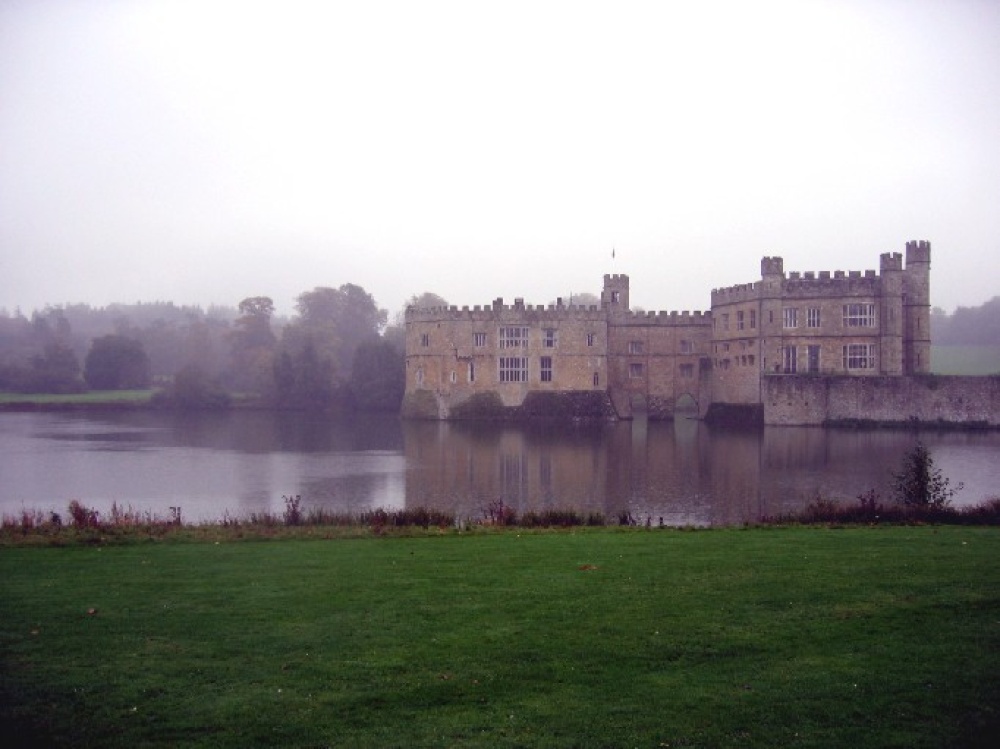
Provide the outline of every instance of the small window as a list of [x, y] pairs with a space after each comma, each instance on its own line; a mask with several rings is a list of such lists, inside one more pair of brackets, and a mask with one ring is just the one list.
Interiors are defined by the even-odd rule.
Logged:
[[680, 352], [683, 354], [689, 354], [693, 352], [693, 348], [691, 340], [680, 340]]
[[587, 346], [590, 347], [594, 346], [595, 337], [595, 333], [587, 333], [586, 339], [587, 341]]
[[783, 367], [782, 371], [786, 374], [793, 374], [797, 372], [797, 351], [795, 346], [785, 346], [787, 347], [782, 347], [781, 352], [783, 363]]
[[722, 316], [722, 323], [723, 331], [729, 331], [729, 320], [730, 316], [729, 313], [724, 313]]
[[737, 330], [745, 330], [745, 313], [742, 311], [737, 311]]
[[807, 308], [807, 327], [812, 328], [819, 328], [821, 320], [821, 312], [819, 308]]
[[545, 329], [543, 336], [543, 346], [546, 348], [555, 348], [556, 344], [556, 329]]
[[594, 372], [593, 377], [593, 383], [594, 387], [598, 387], [600, 382], [599, 374], [598, 372]]
[[425, 347], [429, 346], [429, 334], [423, 333], [420, 337], [421, 347]]
[[783, 327], [787, 329], [798, 327], [798, 323], [797, 308], [783, 308]]
[[643, 353], [643, 341], [634, 340], [629, 342], [628, 347], [628, 353], [634, 355]]
[[474, 347], [485, 347], [487, 344], [487, 334], [484, 332], [475, 332], [474, 335]]
[[470, 383], [474, 383], [476, 375], [475, 368], [475, 363], [470, 360], [468, 367], [468, 378]]
[[750, 310], [749, 317], [749, 325], [750, 329], [756, 329], [756, 310]]
[[542, 382], [552, 382], [552, 357], [548, 356], [542, 356], [540, 359], [540, 378]]
[[693, 378], [694, 374], [694, 365], [690, 363], [680, 364], [680, 376], [683, 378]]
[[457, 374], [455, 371], [451, 371], [450, 376], [450, 382], [454, 385], [457, 381]]
[[643, 363], [630, 363], [629, 368], [629, 376], [634, 379], [643, 377]]
[[819, 373], [820, 369], [820, 345], [809, 345], [807, 348], [807, 373]]

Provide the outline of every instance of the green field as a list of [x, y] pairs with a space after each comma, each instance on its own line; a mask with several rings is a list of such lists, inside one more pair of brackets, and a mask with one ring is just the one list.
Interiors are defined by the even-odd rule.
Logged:
[[117, 391], [94, 391], [77, 394], [27, 394], [4, 392], [0, 392], [0, 405], [7, 404], [64, 404], [68, 405], [77, 404], [91, 405], [98, 404], [144, 403], [149, 401], [155, 391], [151, 390], [119, 390]]
[[975, 376], [1000, 374], [1000, 345], [994, 346], [941, 346], [932, 346], [931, 352], [932, 372], [936, 374], [947, 375], [968, 375]]
[[796, 528], [697, 531], [609, 529], [550, 532], [430, 532], [424, 537], [205, 543], [144, 542], [119, 547], [0, 548], [0, 739], [4, 746], [275, 746], [890, 747], [990, 746], [1000, 703], [1000, 529], [918, 526], [850, 529]]

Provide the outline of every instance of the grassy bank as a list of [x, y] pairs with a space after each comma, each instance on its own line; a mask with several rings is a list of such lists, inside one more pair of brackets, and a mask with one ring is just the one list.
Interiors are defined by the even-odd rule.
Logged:
[[949, 746], [989, 745], [1000, 687], [1000, 529], [921, 526], [853, 529], [785, 528], [745, 530], [578, 529], [574, 531], [483, 531], [386, 539], [298, 540], [251, 543], [140, 543], [116, 547], [0, 548], [0, 738], [5, 746], [409, 746]]
[[116, 390], [114, 391], [96, 391], [74, 394], [27, 394], [0, 392], [0, 408], [53, 407], [69, 407], [76, 406], [87, 407], [108, 405], [112, 406], [149, 404], [155, 390]]

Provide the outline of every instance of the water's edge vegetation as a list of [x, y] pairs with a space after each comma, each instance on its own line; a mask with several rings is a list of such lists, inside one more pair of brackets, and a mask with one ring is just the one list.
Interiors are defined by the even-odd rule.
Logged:
[[[626, 511], [612, 517], [596, 512], [585, 513], [570, 508], [520, 512], [498, 499], [482, 509], [480, 517], [463, 518], [447, 512], [420, 507], [405, 509], [375, 509], [357, 513], [339, 513], [320, 508], [303, 509], [301, 496], [285, 497], [283, 513], [256, 512], [240, 517], [227, 514], [215, 522], [185, 523], [181, 507], [171, 507], [168, 517], [113, 504], [111, 511], [103, 514], [75, 500], [69, 503], [67, 516], [30, 510], [0, 518], [0, 546], [36, 545], [115, 544], [156, 540], [184, 541], [295, 538], [317, 538], [491, 532], [504, 529], [543, 530], [592, 528], [683, 529], [651, 516], [637, 517]], [[953, 507], [945, 503], [934, 505], [887, 503], [871, 492], [858, 498], [856, 503], [844, 504], [818, 499], [797, 514], [767, 517], [745, 526], [785, 526], [956, 525], [1000, 526], [1000, 496], [973, 506]]]

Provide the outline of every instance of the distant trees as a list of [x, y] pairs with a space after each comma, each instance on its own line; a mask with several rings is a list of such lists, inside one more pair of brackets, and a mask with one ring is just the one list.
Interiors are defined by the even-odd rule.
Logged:
[[[293, 319], [277, 318], [274, 301], [266, 295], [245, 297], [236, 308], [211, 307], [207, 310], [161, 302], [93, 307], [83, 304], [47, 308], [29, 318], [0, 310], [0, 390], [48, 392], [149, 387], [155, 383], [164, 389], [159, 404], [188, 408], [214, 407], [227, 402], [227, 393], [254, 394], [280, 407], [398, 409], [405, 381], [405, 318], [401, 311], [388, 326], [386, 312], [363, 287], [349, 283], [336, 287], [319, 286], [298, 296]], [[406, 303], [422, 307], [444, 306], [448, 303], [435, 293], [426, 292], [412, 296]]]
[[326, 407], [336, 401], [344, 402], [348, 393], [347, 387], [356, 351], [364, 343], [378, 340], [381, 328], [385, 325], [387, 313], [376, 305], [373, 297], [361, 287], [353, 284], [345, 284], [337, 288], [319, 287], [299, 295], [296, 306], [299, 316], [284, 329], [274, 368], [275, 396], [279, 403], [295, 406], [313, 405]]
[[360, 345], [355, 354], [350, 381], [350, 390], [355, 406], [363, 410], [392, 411], [399, 409], [405, 389], [405, 355], [392, 342], [385, 340], [373, 340]]
[[941, 308], [932, 308], [931, 317], [932, 342], [937, 345], [1000, 345], [1000, 295], [977, 307], [959, 307], [950, 316]]
[[84, 364], [84, 379], [91, 388], [101, 390], [136, 389], [149, 387], [151, 382], [150, 365], [149, 358], [140, 342], [127, 336], [111, 334], [94, 339]]

